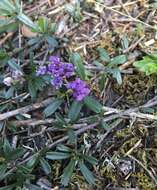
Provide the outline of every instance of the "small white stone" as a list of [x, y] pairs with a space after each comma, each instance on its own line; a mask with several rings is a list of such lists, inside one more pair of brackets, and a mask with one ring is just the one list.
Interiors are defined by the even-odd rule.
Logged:
[[3, 83], [7, 86], [11, 86], [11, 85], [13, 81], [14, 80], [10, 77], [6, 77], [5, 79], [4, 77]]

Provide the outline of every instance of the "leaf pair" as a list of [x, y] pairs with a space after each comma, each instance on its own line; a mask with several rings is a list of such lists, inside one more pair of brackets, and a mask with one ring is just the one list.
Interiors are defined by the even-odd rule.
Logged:
[[[108, 64], [106, 65], [108, 66], [105, 66], [97, 61], [93, 62], [98, 66], [102, 68], [100, 69], [103, 69], [106, 74], [111, 74], [113, 78], [115, 78], [117, 80], [118, 84], [122, 84], [122, 79], [120, 70], [118, 66], [126, 62], [127, 58], [126, 59], [126, 55], [119, 55], [113, 58], [110, 58], [109, 54], [108, 53], [105, 49], [101, 48], [98, 48], [99, 56], [100, 61], [102, 61]], [[106, 79], [103, 77], [100, 79], [104, 81]], [[103, 75], [104, 77], [104, 72]]]
[[68, 164], [64, 169], [63, 173], [61, 177], [61, 183], [65, 186], [67, 186], [73, 173], [76, 166], [78, 163], [78, 166], [82, 174], [87, 181], [90, 185], [95, 184], [95, 179], [92, 173], [85, 164], [82, 159], [83, 159], [92, 164], [97, 164], [97, 160], [91, 156], [84, 155], [80, 155], [75, 157], [73, 157], [72, 150], [67, 147], [63, 145], [62, 144], [59, 148], [59, 150], [65, 151], [63, 152], [47, 152], [46, 157], [47, 159], [52, 160], [62, 160], [71, 158], [69, 163]]

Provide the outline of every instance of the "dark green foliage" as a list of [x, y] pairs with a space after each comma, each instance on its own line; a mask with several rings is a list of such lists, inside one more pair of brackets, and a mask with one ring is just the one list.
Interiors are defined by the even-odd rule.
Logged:
[[83, 102], [80, 102], [74, 101], [71, 106], [69, 110], [68, 117], [72, 122], [76, 120], [78, 117], [82, 108], [83, 104]]
[[76, 69], [76, 71], [79, 77], [83, 80], [87, 79], [86, 78], [85, 70], [82, 59], [78, 53], [73, 53], [71, 56], [71, 60], [74, 65], [75, 65]]

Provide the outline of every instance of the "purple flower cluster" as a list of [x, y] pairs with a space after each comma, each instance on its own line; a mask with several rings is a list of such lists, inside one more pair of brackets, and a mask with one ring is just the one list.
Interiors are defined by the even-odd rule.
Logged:
[[52, 83], [52, 84], [58, 88], [59, 86], [60, 88], [63, 83], [63, 80], [68, 78], [72, 76], [74, 72], [74, 68], [73, 64], [69, 63], [67, 63], [61, 62], [59, 58], [54, 56], [51, 56], [50, 58], [51, 64], [48, 65], [48, 73], [52, 75], [53, 76]]
[[75, 81], [70, 82], [67, 84], [67, 88], [72, 90], [73, 92], [73, 96], [77, 101], [81, 101], [90, 93], [90, 89], [89, 88], [85, 82], [86, 81], [82, 81], [80, 78], [76, 78]]
[[[59, 88], [62, 86], [64, 80], [66, 79], [66, 81], [72, 76], [74, 72], [74, 66], [72, 65], [74, 64], [61, 62], [60, 58], [56, 56], [51, 56], [49, 60], [50, 60], [51, 63], [47, 66], [49, 67], [44, 66], [40, 66], [37, 70], [36, 72], [37, 76], [48, 74], [52, 76], [52, 80], [51, 82], [54, 87]], [[79, 78], [76, 78], [74, 81], [70, 82], [66, 85], [67, 89], [68, 89], [72, 90], [73, 96], [77, 101], [80, 101], [84, 99], [90, 92], [90, 90], [86, 83]]]

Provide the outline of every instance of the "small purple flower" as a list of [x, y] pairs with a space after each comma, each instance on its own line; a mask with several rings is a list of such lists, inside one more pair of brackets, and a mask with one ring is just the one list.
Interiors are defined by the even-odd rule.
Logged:
[[55, 56], [51, 56], [49, 60], [52, 62], [48, 65], [48, 74], [51, 74], [53, 78], [52, 83], [52, 84], [58, 88], [59, 86], [60, 88], [63, 83], [63, 80], [66, 78], [68, 78], [72, 76], [74, 71], [74, 67], [73, 64], [69, 63], [64, 63], [59, 60], [61, 59]]
[[61, 87], [63, 82], [62, 80], [63, 79], [59, 77], [55, 77], [51, 80], [51, 84], [57, 88], [57, 89]]
[[37, 69], [36, 74], [37, 76], [44, 75], [46, 74], [47, 70], [46, 66], [41, 66]]
[[74, 67], [73, 64], [69, 63], [63, 63], [64, 71], [65, 76], [68, 78], [72, 76], [74, 71]]
[[53, 63], [60, 63], [60, 58], [56, 56], [50, 56], [49, 61]]
[[86, 81], [83, 81], [79, 78], [78, 78], [74, 81], [70, 82], [67, 84], [67, 88], [72, 90], [73, 92], [73, 96], [77, 101], [81, 101], [90, 93], [90, 89], [89, 88], [85, 82]]

